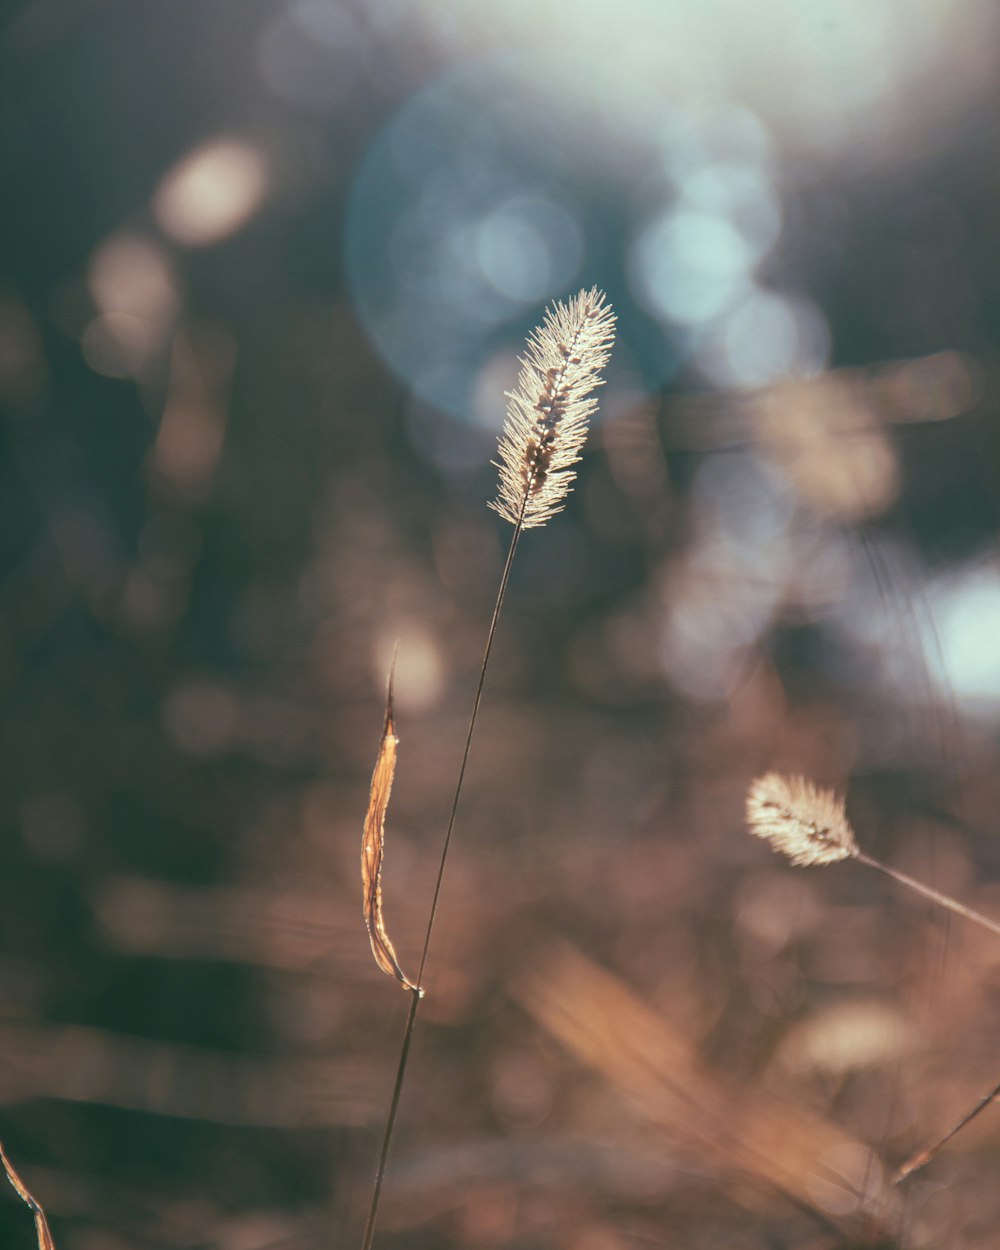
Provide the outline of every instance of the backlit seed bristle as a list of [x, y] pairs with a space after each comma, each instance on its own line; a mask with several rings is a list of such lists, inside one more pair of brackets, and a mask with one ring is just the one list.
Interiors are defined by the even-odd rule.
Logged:
[[753, 782], [747, 795], [746, 814], [750, 832], [769, 841], [774, 849], [783, 853], [795, 864], [802, 866], [830, 864], [857, 854], [858, 850], [852, 829], [846, 817], [844, 801], [832, 791], [821, 789], [802, 777], [785, 777], [776, 773], [769, 773]]
[[490, 506], [513, 525], [529, 528], [542, 525], [562, 508], [575, 476], [571, 466], [579, 461], [589, 418], [595, 413], [598, 401], [591, 393], [603, 383], [602, 373], [609, 360], [614, 336], [615, 316], [602, 293], [594, 287], [546, 311], [543, 325], [529, 337], [516, 389], [508, 394], [507, 420], [499, 444], [499, 492]]

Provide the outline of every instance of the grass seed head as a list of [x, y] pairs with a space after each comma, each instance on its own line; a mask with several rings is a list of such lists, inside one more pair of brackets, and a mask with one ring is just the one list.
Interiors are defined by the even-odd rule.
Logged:
[[856, 855], [858, 850], [852, 829], [847, 819], [843, 799], [830, 790], [821, 789], [802, 777], [785, 777], [776, 773], [770, 773], [753, 781], [747, 796], [746, 813], [750, 832], [769, 841], [774, 849], [783, 853], [796, 865], [804, 866], [829, 864]]
[[576, 474], [571, 467], [579, 461], [589, 422], [599, 403], [592, 392], [603, 383], [602, 374], [609, 360], [614, 337], [615, 316], [603, 293], [593, 288], [547, 310], [542, 326], [529, 337], [516, 389], [508, 394], [507, 420], [499, 444], [499, 491], [490, 507], [515, 526], [529, 528], [543, 525], [550, 517], [561, 510]]

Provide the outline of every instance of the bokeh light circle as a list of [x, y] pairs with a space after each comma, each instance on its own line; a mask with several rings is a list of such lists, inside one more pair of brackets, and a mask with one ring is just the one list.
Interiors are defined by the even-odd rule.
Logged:
[[[577, 101], [553, 91], [536, 54], [502, 54], [444, 73], [408, 99], [373, 141], [354, 180], [344, 238], [346, 271], [357, 315], [381, 356], [425, 402], [464, 420], [481, 421], [481, 372], [502, 352], [513, 362], [546, 305], [584, 285], [602, 286], [621, 315], [620, 331], [630, 316], [621, 239], [630, 227], [629, 184], [592, 117], [582, 117]], [[621, 361], [639, 353], [641, 371], [655, 387], [673, 370], [678, 353], [674, 344], [648, 329], [645, 337], [620, 333]]]

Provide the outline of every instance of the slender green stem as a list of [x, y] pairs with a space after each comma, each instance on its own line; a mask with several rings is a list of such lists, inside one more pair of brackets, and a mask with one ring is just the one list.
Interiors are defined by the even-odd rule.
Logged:
[[[523, 527], [523, 519], [529, 496], [526, 490], [520, 518], [515, 527], [501, 577], [496, 601], [489, 628], [472, 711], [443, 846], [416, 980], [418, 986], [422, 986], [444, 875], [484, 686], [487, 668], [517, 546]], [[393, 1092], [384, 1132], [377, 1172], [361, 1250], [371, 1250], [388, 1156], [395, 1124], [422, 991], [414, 990], [411, 994], [411, 1001], [400, 1052]]]

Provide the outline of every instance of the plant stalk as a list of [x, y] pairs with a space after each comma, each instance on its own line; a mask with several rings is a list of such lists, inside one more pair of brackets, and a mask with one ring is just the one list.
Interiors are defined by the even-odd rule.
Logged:
[[877, 869], [894, 880], [958, 915], [1000, 936], [1000, 924], [963, 904], [957, 900], [858, 850], [852, 856], [862, 863]]
[[[417, 985], [422, 986], [444, 875], [484, 686], [487, 668], [518, 542], [523, 528], [523, 519], [530, 492], [526, 490], [520, 518], [515, 527], [502, 573], [497, 596], [488, 632], [476, 691], [435, 884], [416, 981]], [[396, 1121], [421, 995], [421, 990], [413, 990], [398, 1062], [393, 1092], [384, 1132], [377, 1171], [362, 1244], [362, 1250], [371, 1250], [389, 1152]]]

